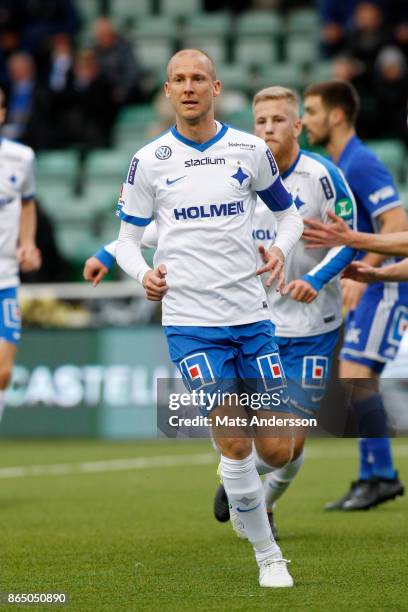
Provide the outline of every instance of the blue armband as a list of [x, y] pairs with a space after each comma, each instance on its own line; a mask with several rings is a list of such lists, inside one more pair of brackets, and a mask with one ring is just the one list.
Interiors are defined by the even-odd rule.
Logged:
[[105, 266], [110, 270], [113, 266], [115, 262], [116, 261], [114, 256], [109, 253], [108, 251], [103, 248], [101, 248], [98, 252], [94, 254], [95, 259], [96, 258]]
[[258, 196], [262, 199], [269, 209], [275, 212], [286, 210], [291, 206], [293, 202], [292, 195], [287, 190], [279, 176], [269, 188], [261, 191], [257, 191]]

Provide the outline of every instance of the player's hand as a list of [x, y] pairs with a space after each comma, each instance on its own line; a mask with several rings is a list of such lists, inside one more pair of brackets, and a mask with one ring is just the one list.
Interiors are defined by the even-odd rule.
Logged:
[[297, 279], [290, 282], [283, 288], [282, 295], [286, 295], [290, 294], [290, 296], [294, 301], [310, 304], [318, 296], [318, 292], [306, 281], [301, 279]]
[[335, 215], [332, 211], [328, 211], [328, 215], [331, 221], [330, 223], [326, 224], [314, 219], [305, 219], [304, 222], [307, 227], [304, 231], [302, 237], [307, 243], [305, 246], [306, 249], [317, 248], [329, 248], [349, 244], [352, 237], [353, 233], [346, 222]]
[[109, 271], [109, 269], [95, 257], [93, 256], [86, 260], [83, 270], [83, 278], [87, 281], [92, 283], [93, 287], [95, 287], [99, 284]]
[[17, 260], [19, 264], [21, 272], [26, 273], [32, 272], [38, 270], [41, 266], [42, 262], [41, 253], [34, 243], [27, 245], [20, 245], [17, 249]]
[[167, 270], [164, 264], [160, 264], [156, 269], [147, 271], [143, 278], [143, 285], [146, 291], [146, 298], [151, 301], [161, 301], [168, 289], [165, 278], [167, 273]]
[[361, 261], [354, 261], [349, 264], [343, 271], [342, 278], [350, 279], [357, 282], [362, 283], [371, 283], [380, 282], [382, 279], [382, 269], [380, 268], [373, 267]]
[[256, 275], [260, 275], [269, 271], [269, 275], [265, 283], [266, 287], [270, 287], [273, 281], [277, 279], [277, 284], [276, 291], [282, 291], [285, 283], [285, 276], [284, 265], [285, 257], [281, 250], [277, 247], [273, 246], [267, 251], [262, 245], [258, 247], [259, 252], [265, 265], [256, 271]]
[[348, 310], [353, 310], [357, 307], [364, 292], [367, 287], [367, 285], [363, 283], [357, 282], [348, 278], [342, 278], [341, 281], [342, 292], [343, 304]]

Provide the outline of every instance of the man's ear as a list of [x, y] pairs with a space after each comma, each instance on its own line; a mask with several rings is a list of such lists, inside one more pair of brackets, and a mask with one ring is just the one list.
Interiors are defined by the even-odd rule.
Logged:
[[213, 83], [213, 97], [216, 97], [220, 95], [222, 87], [221, 82], [221, 81], [217, 79]]
[[341, 108], [337, 107], [332, 109], [329, 114], [329, 122], [331, 126], [336, 127], [342, 123], [344, 123], [343, 122], [345, 118], [344, 112]]

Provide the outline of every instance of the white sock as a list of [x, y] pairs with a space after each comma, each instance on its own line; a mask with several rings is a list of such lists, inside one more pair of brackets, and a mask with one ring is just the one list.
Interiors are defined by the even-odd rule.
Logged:
[[284, 493], [299, 471], [304, 461], [304, 453], [302, 452], [298, 458], [281, 468], [276, 469], [271, 473], [265, 475], [263, 486], [267, 510], [271, 510], [274, 504], [281, 496]]
[[259, 475], [264, 475], [269, 473], [275, 470], [276, 468], [267, 463], [261, 458], [257, 452], [256, 448], [254, 446], [253, 450], [255, 463], [257, 471]]
[[2, 418], [2, 417], [5, 405], [5, 392], [2, 390], [0, 390], [0, 423]]
[[230, 459], [221, 455], [221, 475], [231, 508], [237, 512], [244, 526], [248, 539], [253, 545], [257, 562], [259, 563], [270, 557], [277, 559], [283, 558], [281, 552], [272, 535], [266, 511], [263, 487], [255, 466], [253, 452], [247, 458], [240, 460]]

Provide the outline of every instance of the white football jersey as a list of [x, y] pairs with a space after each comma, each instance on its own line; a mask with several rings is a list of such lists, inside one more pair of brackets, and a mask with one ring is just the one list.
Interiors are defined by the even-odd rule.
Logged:
[[275, 161], [266, 144], [260, 138], [222, 124], [217, 124], [218, 132], [211, 140], [201, 144], [186, 139], [173, 128], [138, 151], [131, 161], [127, 179], [123, 186], [119, 204], [118, 215], [123, 221], [140, 226], [148, 225], [153, 217], [157, 221], [158, 245], [154, 260], [154, 268], [163, 263], [166, 267], [168, 290], [163, 300], [163, 325], [218, 326], [246, 324], [270, 318], [266, 297], [260, 278], [255, 276], [257, 265], [257, 256], [252, 235], [252, 220], [258, 192], [271, 208], [282, 211], [292, 205], [292, 199], [282, 185]]
[[16, 256], [19, 232], [22, 199], [31, 199], [34, 195], [35, 186], [34, 175], [34, 153], [32, 149], [24, 145], [5, 139], [0, 139], [0, 289], [17, 286], [19, 282], [19, 268]]
[[[275, 289], [274, 284], [267, 292], [272, 321], [276, 327], [276, 335], [287, 337], [304, 337], [321, 334], [338, 328], [341, 323], [342, 298], [338, 273], [353, 259], [355, 252], [347, 247], [338, 247], [331, 249], [305, 249], [305, 242], [300, 240], [289, 254], [285, 263], [286, 283], [304, 276], [319, 292], [317, 298], [310, 304], [296, 302], [288, 296], [281, 296]], [[331, 210], [354, 226], [356, 216], [356, 209], [353, 195], [341, 171], [329, 161], [321, 156], [301, 150], [295, 162], [282, 176], [285, 186], [290, 192], [302, 218], [314, 218], [325, 222], [329, 221], [326, 213]], [[274, 241], [276, 230], [276, 220], [273, 214], [258, 200], [253, 222], [253, 236], [257, 245], [262, 245], [268, 248]]]

